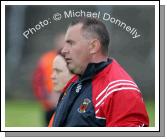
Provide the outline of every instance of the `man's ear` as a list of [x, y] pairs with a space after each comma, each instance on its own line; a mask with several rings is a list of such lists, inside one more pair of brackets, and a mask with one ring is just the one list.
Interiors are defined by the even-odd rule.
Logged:
[[97, 39], [93, 39], [95, 40], [91, 41], [91, 43], [89, 47], [90, 50], [90, 54], [94, 54], [98, 52], [101, 48], [101, 45], [99, 40]]

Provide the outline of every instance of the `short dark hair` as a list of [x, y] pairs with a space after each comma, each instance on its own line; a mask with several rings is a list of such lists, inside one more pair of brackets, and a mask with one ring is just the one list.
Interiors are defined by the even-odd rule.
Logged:
[[[78, 18], [72, 21], [70, 25], [71, 26], [75, 25], [80, 23], [83, 24], [82, 29], [88, 33], [96, 35], [96, 38], [97, 36], [101, 44], [102, 48], [102, 52], [105, 54], [109, 53], [108, 52], [108, 47], [110, 40], [109, 34], [106, 27], [103, 22], [102, 22], [99, 20], [95, 18], [92, 18], [85, 17], [81, 18]], [[85, 36], [86, 38], [86, 35]]]

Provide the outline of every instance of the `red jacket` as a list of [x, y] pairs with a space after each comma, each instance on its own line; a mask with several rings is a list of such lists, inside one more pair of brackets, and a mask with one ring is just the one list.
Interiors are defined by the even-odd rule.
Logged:
[[128, 74], [114, 59], [112, 60], [109, 59], [108, 62], [94, 63], [89, 64], [84, 74], [80, 77], [74, 77], [71, 81], [71, 83], [66, 86], [65, 94], [62, 98], [57, 107], [56, 112], [52, 119], [52, 123], [50, 123], [50, 126], [97, 126], [120, 127], [131, 127], [135, 126], [138, 127], [149, 126], [149, 120], [145, 105], [143, 101], [142, 95], [138, 87], [131, 77]]

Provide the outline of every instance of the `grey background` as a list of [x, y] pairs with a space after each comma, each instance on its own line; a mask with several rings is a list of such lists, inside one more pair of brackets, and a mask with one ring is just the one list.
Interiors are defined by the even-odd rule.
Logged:
[[68, 25], [73, 18], [65, 19], [58, 22], [53, 22], [47, 26], [42, 28], [32, 35], [27, 39], [21, 34], [28, 29], [33, 27], [41, 21], [49, 18], [51, 19], [54, 13], [58, 12], [63, 13], [64, 9], [67, 11], [71, 9], [76, 11], [81, 9], [87, 11], [98, 11], [110, 13], [112, 17], [120, 20], [130, 26], [136, 28], [141, 37], [133, 39], [131, 34], [126, 31], [117, 25], [111, 23], [111, 22], [102, 20], [106, 25], [110, 33], [111, 42], [109, 48], [109, 55], [117, 60], [133, 78], [138, 85], [143, 95], [145, 101], [146, 100], [150, 99], [154, 101], [155, 93], [154, 91], [155, 87], [155, 72], [154, 68], [155, 54], [155, 32], [154, 28], [155, 24], [154, 22], [155, 18], [154, 7], [153, 5], [145, 6], [146, 5], [139, 6], [135, 5], [131, 6], [123, 6], [119, 5], [111, 6], [18, 6], [6, 6], [6, 18], [5, 16], [6, 24], [6, 38], [5, 55], [6, 53], [5, 62], [5, 89], [6, 99], [34, 99], [32, 87], [32, 78], [34, 70], [41, 55], [46, 52], [53, 48], [53, 38], [56, 37], [57, 33], [61, 31], [66, 29]]

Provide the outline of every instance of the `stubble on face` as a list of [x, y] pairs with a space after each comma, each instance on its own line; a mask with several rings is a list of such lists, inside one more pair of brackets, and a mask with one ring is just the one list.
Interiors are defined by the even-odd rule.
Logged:
[[82, 28], [82, 24], [79, 24], [72, 26], [68, 28], [66, 35], [65, 40], [67, 44], [68, 53], [65, 54], [65, 58], [67, 62], [68, 67], [72, 73], [79, 74], [79, 75], [83, 74], [90, 60], [90, 58], [88, 46], [88, 41], [83, 35]]

